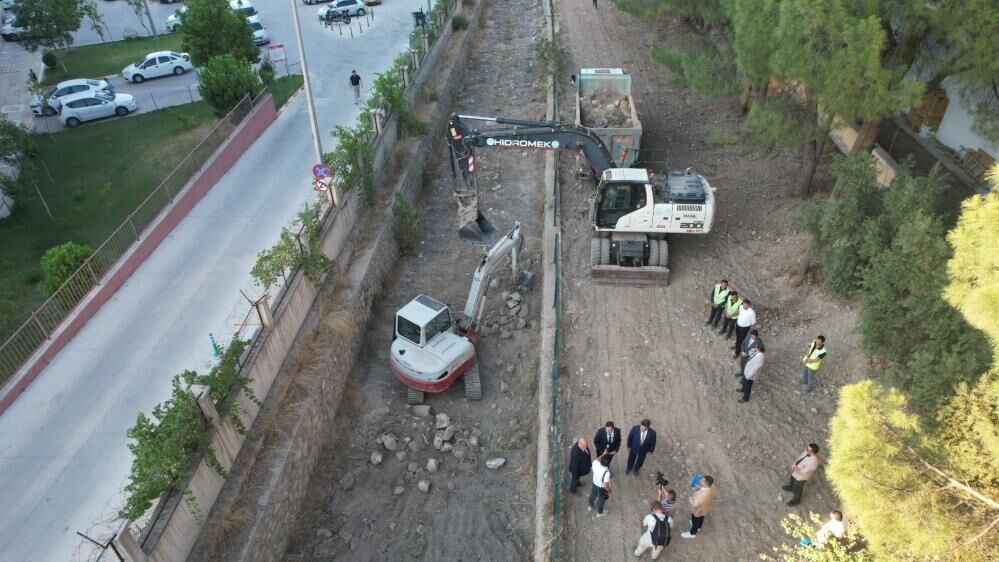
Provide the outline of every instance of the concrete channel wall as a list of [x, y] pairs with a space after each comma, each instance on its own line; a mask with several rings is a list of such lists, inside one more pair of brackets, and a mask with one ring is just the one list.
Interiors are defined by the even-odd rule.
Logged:
[[[184, 502], [175, 500], [170, 520], [177, 519], [176, 530], [163, 529], [155, 547], [144, 546], [150, 560], [164, 561], [216, 559], [278, 560], [282, 557], [324, 439], [335, 418], [340, 398], [360, 349], [363, 330], [356, 330], [353, 337], [324, 340], [321, 355], [302, 367], [304, 375], [295, 383], [308, 385], [297, 395], [306, 397], [288, 408], [283, 399], [292, 390], [288, 380], [275, 379], [296, 337], [309, 328], [309, 315], [319, 290], [300, 273], [293, 277], [274, 314], [274, 321], [248, 353], [247, 365], [256, 395], [265, 401], [262, 410], [242, 397], [252, 435], [281, 424], [280, 439], [270, 439], [262, 445], [242, 446], [245, 437], [231, 432], [228, 420], [215, 429], [212, 443], [225, 467], [232, 449], [238, 452], [227, 480], [223, 481], [201, 462], [187, 485], [207, 516], [207, 525], [193, 527], [194, 518]], [[428, 134], [414, 143], [400, 144], [398, 118], [390, 115], [375, 143], [379, 177], [385, 177], [393, 162], [403, 163], [392, 190], [412, 202], [422, 188], [424, 169], [436, 160], [449, 111], [460, 87], [469, 42], [479, 19], [479, 2], [470, 7], [458, 2], [442, 28], [442, 34], [423, 59], [406, 96], [415, 101], [419, 85], [432, 81], [439, 96], [429, 113], [418, 116], [429, 124]], [[354, 326], [364, 326], [370, 317], [371, 305], [396, 262], [398, 252], [392, 229], [394, 217], [388, 204], [372, 212], [373, 232], [359, 244], [359, 204], [354, 192], [349, 192], [335, 216], [327, 219], [322, 232], [322, 250], [336, 261], [341, 280], [336, 289], [336, 300], [346, 308], [337, 311]], [[224, 553], [210, 551], [212, 525], [237, 504], [250, 507], [250, 513], [242, 512], [243, 538]], [[449, 18], [462, 11], [469, 20], [469, 32], [453, 33]], [[439, 69], [442, 60], [452, 61], [449, 66]], [[458, 53], [448, 60], [448, 52]]]

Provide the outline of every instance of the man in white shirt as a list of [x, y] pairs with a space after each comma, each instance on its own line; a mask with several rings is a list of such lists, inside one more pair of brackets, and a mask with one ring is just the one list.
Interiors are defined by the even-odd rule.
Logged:
[[847, 520], [840, 511], [833, 511], [830, 515], [830, 519], [820, 527], [816, 533], [816, 539], [815, 543], [817, 547], [822, 547], [826, 542], [832, 538], [841, 540], [845, 538], [847, 534]]
[[733, 349], [734, 353], [733, 357], [738, 358], [743, 341], [746, 337], [751, 329], [756, 323], [756, 315], [755, 311], [751, 306], [751, 301], [748, 299], [744, 299], [737, 318], [736, 325], [736, 341]]
[[592, 475], [592, 481], [591, 492], [588, 501], [589, 504], [588, 511], [592, 511], [595, 504], [597, 508], [597, 517], [605, 516], [604, 509], [605, 502], [611, 490], [610, 482], [611, 476], [609, 467], [611, 455], [605, 454], [593, 461], [591, 469]]
[[669, 538], [671, 523], [658, 501], [651, 501], [651, 512], [644, 517], [643, 522], [644, 531], [634, 552], [635, 557], [641, 557], [647, 550], [652, 549], [651, 557], [654, 561], [661, 554], [664, 549], [665, 545], [669, 544]]

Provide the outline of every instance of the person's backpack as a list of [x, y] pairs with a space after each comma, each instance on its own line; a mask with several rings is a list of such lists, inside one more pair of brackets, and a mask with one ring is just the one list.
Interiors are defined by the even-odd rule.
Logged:
[[660, 519], [654, 515], [654, 518], [656, 522], [651, 534], [652, 541], [654, 546], [666, 546], [670, 544], [671, 540], [671, 531], [667, 516], [660, 520]]

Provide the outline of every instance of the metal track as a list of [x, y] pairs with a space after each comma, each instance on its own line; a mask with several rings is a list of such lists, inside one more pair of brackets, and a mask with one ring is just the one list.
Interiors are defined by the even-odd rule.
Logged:
[[639, 287], [644, 286], [669, 286], [669, 267], [655, 267], [651, 266], [641, 267], [626, 267], [605, 265], [591, 266], [591, 276], [596, 283], [604, 285], [633, 286]]
[[468, 400], [481, 400], [482, 396], [481, 382], [477, 360], [465, 373], [463, 376], [465, 388], [465, 395]]
[[407, 386], [406, 388], [407, 392], [407, 404], [412, 405], [418, 405], [423, 404], [424, 400], [424, 392]]

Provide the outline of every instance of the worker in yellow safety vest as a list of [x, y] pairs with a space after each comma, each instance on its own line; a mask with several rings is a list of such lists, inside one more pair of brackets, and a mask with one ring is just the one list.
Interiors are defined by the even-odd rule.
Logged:
[[801, 384], [805, 385], [805, 393], [809, 393], [814, 389], [815, 375], [827, 353], [825, 346], [825, 336], [819, 335], [811, 344], [806, 354], [802, 359], [802, 365]]
[[709, 295], [710, 314], [709, 319], [704, 324], [711, 325], [714, 329], [722, 318], [725, 306], [725, 302], [730, 292], [727, 279], [723, 279], [714, 285], [713, 289]]
[[738, 292], [733, 290], [729, 293], [729, 297], [725, 305], [723, 326], [719, 333], [721, 335], [725, 335], [726, 339], [731, 337], [735, 329], [738, 316], [743, 301]]

